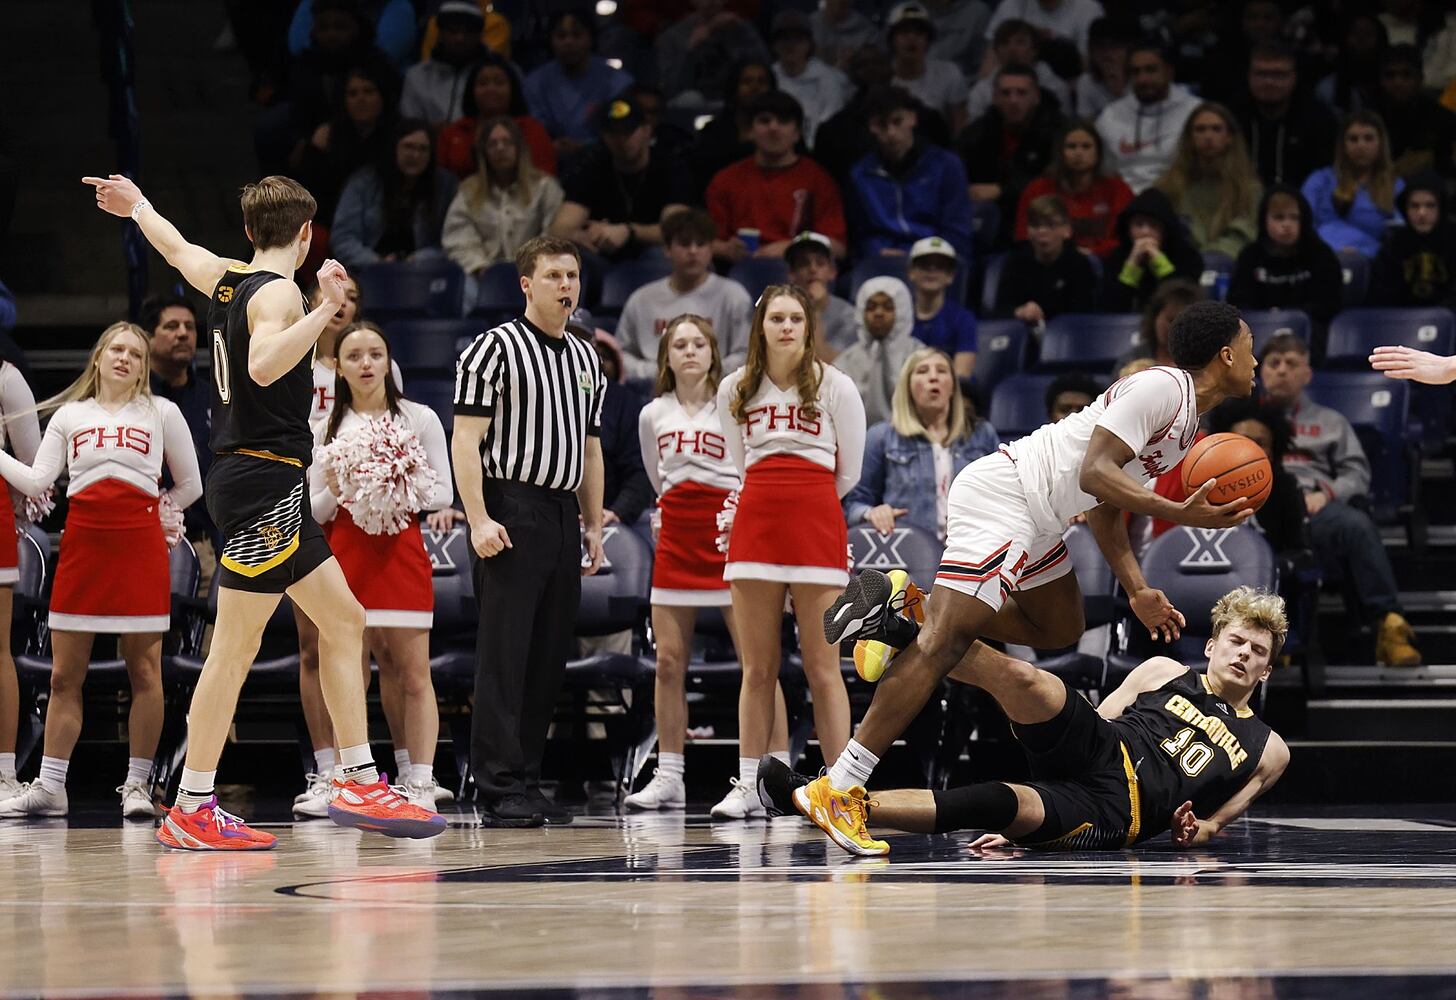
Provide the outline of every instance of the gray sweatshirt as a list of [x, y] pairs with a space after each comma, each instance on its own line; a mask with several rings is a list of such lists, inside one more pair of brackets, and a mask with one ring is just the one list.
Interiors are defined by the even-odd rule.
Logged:
[[[894, 389], [901, 369], [911, 353], [924, 345], [910, 335], [914, 324], [914, 309], [909, 289], [900, 279], [891, 277], [875, 277], [867, 280], [861, 285], [856, 297], [856, 312], [859, 322], [857, 341], [837, 356], [834, 364], [854, 381], [863, 398], [867, 427], [891, 418]], [[895, 303], [895, 320], [890, 332], [882, 339], [872, 338], [863, 321], [865, 307], [869, 299], [877, 293], [888, 293]]]
[[624, 352], [627, 378], [656, 378], [658, 341], [669, 320], [683, 313], [697, 314], [712, 320], [725, 375], [742, 366], [746, 359], [748, 334], [752, 322], [754, 306], [747, 291], [735, 281], [709, 272], [703, 284], [683, 295], [672, 288], [669, 277], [641, 286], [629, 296], [624, 306], [615, 332]]
[[1333, 499], [1347, 502], [1368, 493], [1371, 479], [1369, 463], [1357, 436], [1347, 418], [1334, 409], [1320, 405], [1303, 395], [1288, 411], [1293, 430], [1293, 437], [1283, 462], [1285, 469], [1294, 475], [1303, 491], [1322, 490]]

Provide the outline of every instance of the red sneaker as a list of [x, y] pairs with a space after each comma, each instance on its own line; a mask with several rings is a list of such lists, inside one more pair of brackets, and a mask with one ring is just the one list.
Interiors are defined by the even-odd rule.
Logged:
[[329, 806], [329, 816], [337, 825], [375, 832], [397, 838], [427, 839], [443, 833], [447, 825], [445, 818], [438, 813], [412, 804], [383, 780], [367, 785], [354, 782], [340, 782], [336, 778], [333, 785], [334, 795]]
[[195, 851], [248, 851], [269, 850], [276, 846], [277, 838], [271, 834], [251, 829], [241, 819], [222, 810], [215, 795], [194, 813], [185, 813], [175, 806], [166, 812], [156, 833], [157, 842], [168, 848]]

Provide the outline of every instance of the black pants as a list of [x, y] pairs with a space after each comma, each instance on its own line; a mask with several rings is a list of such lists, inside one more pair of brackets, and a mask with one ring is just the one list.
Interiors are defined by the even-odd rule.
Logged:
[[538, 786], [546, 738], [561, 687], [565, 664], [574, 649], [574, 629], [581, 591], [579, 508], [574, 493], [486, 478], [482, 488], [489, 516], [506, 527], [512, 546], [491, 558], [474, 560], [473, 574], [480, 611], [471, 753], [472, 769], [482, 796], [490, 800]]

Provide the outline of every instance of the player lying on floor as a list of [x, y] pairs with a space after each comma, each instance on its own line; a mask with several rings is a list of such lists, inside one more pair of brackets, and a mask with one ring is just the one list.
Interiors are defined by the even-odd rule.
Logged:
[[[1038, 849], [1095, 850], [1130, 847], [1170, 830], [1175, 846], [1202, 845], [1237, 818], [1282, 775], [1290, 757], [1287, 744], [1248, 708], [1255, 689], [1267, 678], [1288, 630], [1283, 600], [1275, 595], [1241, 586], [1220, 598], [1212, 609], [1212, 635], [1204, 650], [1210, 661], [1206, 675], [1161, 655], [1142, 662], [1097, 709], [1054, 675], [976, 642], [949, 676], [985, 690], [996, 699], [1029, 757], [1033, 778], [1024, 782], [987, 782], [943, 790], [900, 789], [877, 792], [868, 802], [871, 824], [909, 832], [940, 833], [965, 829], [993, 831], [971, 845], [979, 849], [1013, 843]], [[808, 789], [810, 779], [765, 756], [758, 770], [759, 793], [770, 815], [826, 808]]]

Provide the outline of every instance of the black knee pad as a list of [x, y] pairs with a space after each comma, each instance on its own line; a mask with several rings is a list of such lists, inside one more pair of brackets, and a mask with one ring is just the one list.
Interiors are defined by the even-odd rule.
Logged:
[[933, 791], [936, 812], [934, 833], [942, 833], [964, 829], [980, 829], [999, 832], [1009, 827], [1018, 815], [1018, 799], [1016, 793], [1009, 785], [999, 782], [987, 782], [968, 786]]

